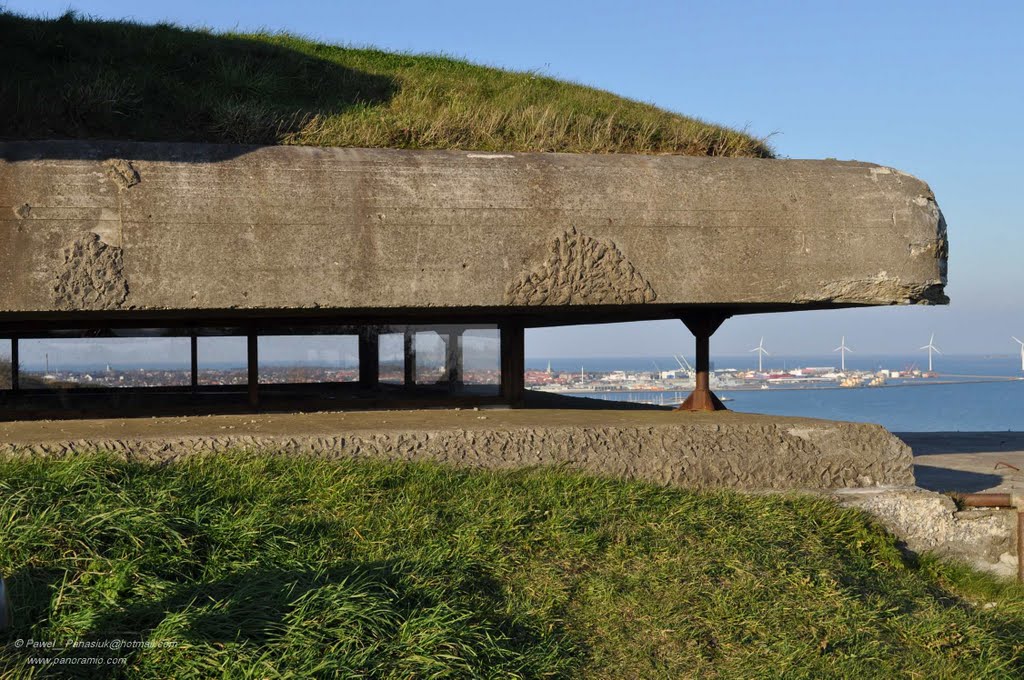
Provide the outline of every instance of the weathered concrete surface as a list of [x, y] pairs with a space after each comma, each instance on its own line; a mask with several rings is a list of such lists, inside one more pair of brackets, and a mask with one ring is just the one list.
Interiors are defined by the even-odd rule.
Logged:
[[502, 469], [538, 465], [564, 465], [595, 474], [696, 488], [727, 487], [742, 489], [812, 489], [912, 484], [910, 449], [878, 425], [730, 413], [686, 414], [660, 411], [496, 410], [359, 412], [43, 422], [0, 423], [0, 455], [67, 455], [75, 451], [107, 449], [133, 459], [159, 461], [239, 447], [327, 457], [369, 457], [393, 460], [429, 460], [457, 466]]
[[891, 532], [901, 539], [909, 549], [917, 553], [927, 552], [954, 559], [1002, 576], [1016, 575], [1017, 562], [1016, 541], [1016, 512], [990, 509], [958, 511], [952, 499], [945, 495], [914, 487], [898, 489], [867, 489], [838, 491], [834, 495], [841, 504], [862, 509], [874, 516]]
[[528, 154], [135, 143], [15, 142], [0, 144], [0, 318], [29, 312], [60, 319], [80, 310], [337, 310], [459, 308], [515, 314], [610, 306], [606, 320], [671, 316], [687, 305], [725, 305], [735, 313], [819, 306], [943, 303], [947, 246], [944, 222], [928, 185], [897, 170], [859, 162], [703, 158], [672, 156]]

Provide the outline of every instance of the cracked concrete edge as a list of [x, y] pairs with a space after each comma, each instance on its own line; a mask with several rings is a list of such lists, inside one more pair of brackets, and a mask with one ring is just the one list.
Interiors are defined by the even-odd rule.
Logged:
[[983, 571], [1006, 577], [1015, 576], [1017, 567], [1016, 513], [1004, 510], [986, 509], [958, 510], [953, 500], [947, 495], [912, 486], [895, 486], [869, 489], [836, 489], [828, 494], [842, 506], [860, 509], [874, 517], [889, 531], [899, 538], [913, 553], [929, 553], [963, 562]]

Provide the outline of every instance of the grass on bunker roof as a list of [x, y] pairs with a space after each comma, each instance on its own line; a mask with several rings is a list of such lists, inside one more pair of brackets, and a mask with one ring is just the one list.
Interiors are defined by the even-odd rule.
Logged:
[[[0, 677], [332, 677], [972, 677], [1019, 677], [1024, 670], [1024, 593], [1020, 587], [928, 559], [908, 561], [891, 537], [856, 512], [814, 497], [685, 491], [591, 477], [554, 469], [507, 472], [461, 471], [436, 465], [345, 460], [329, 461], [237, 452], [161, 465], [125, 462], [100, 454], [80, 454], [61, 459], [0, 460], [0, 565], [13, 599], [14, 627], [0, 642]], [[149, 643], [142, 648], [26, 650], [10, 643], [31, 638], [40, 641], [124, 639]], [[126, 657], [125, 665], [30, 665], [30, 656]]]
[[70, 13], [58, 19], [38, 19], [0, 12], [0, 139], [79, 138], [371, 147], [608, 153], [666, 153], [696, 155], [769, 157], [772, 153], [767, 144], [746, 134], [591, 88], [529, 72], [515, 72], [481, 66], [445, 56], [415, 55], [328, 45], [280, 32], [220, 33], [165, 24], [142, 25], [125, 21], [96, 21]]

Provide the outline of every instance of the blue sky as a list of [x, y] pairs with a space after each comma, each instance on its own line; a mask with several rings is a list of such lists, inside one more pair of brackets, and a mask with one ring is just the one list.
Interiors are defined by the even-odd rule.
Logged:
[[[829, 351], [845, 333], [849, 345], [868, 353], [903, 353], [924, 344], [932, 331], [945, 351], [957, 353], [1014, 352], [1010, 335], [1024, 336], [1024, 218], [1021, 211], [1024, 93], [1023, 3], [1019, 2], [601, 2], [307, 2], [225, 2], [182, 0], [173, 3], [65, 0], [54, 2], [6, 1], [5, 8], [18, 13], [56, 15], [69, 8], [100, 17], [172, 22], [222, 29], [281, 29], [333, 42], [415, 52], [441, 52], [513, 70], [533, 70], [590, 85], [767, 137], [781, 157], [859, 159], [896, 167], [929, 181], [946, 216], [950, 235], [950, 307], [865, 309], [754, 316], [729, 320], [714, 338], [714, 353], [739, 353], [756, 344], [760, 335], [780, 352], [818, 354]], [[542, 356], [665, 354], [693, 349], [692, 339], [679, 322], [667, 322], [531, 331], [527, 351]]]

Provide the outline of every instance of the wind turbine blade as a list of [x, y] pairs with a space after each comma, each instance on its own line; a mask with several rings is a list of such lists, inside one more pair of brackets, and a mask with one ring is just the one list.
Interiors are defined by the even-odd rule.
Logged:
[[1014, 336], [1011, 336], [1011, 338], [1023, 346], [1024, 346], [1024, 342]]
[[841, 346], [834, 349], [833, 352], [840, 351], [844, 349], [842, 346]]
[[919, 350], [925, 350], [930, 348], [930, 345], [926, 345], [919, 348]]
[[943, 353], [938, 347], [934, 347], [932, 348], [936, 353], [943, 354]]

